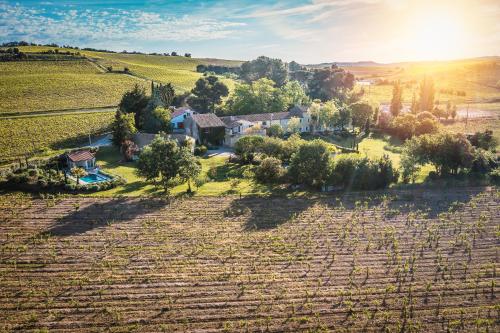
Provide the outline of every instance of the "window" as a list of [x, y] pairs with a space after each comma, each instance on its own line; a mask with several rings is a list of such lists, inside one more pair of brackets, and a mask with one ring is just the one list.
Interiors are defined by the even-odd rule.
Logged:
[[262, 121], [264, 122], [262, 123], [264, 126], [268, 124], [267, 123], [266, 121]]
[[187, 117], [186, 113], [185, 115], [184, 113], [183, 118], [186, 119]]

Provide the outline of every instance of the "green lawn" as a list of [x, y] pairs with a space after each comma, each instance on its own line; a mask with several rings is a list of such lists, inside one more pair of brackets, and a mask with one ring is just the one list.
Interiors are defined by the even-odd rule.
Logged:
[[[239, 165], [234, 163], [228, 163], [228, 157], [221, 157], [215, 156], [213, 157], [200, 159], [202, 166], [202, 175], [207, 175], [208, 170], [213, 167], [217, 168], [217, 175], [213, 181], [209, 181], [199, 188], [192, 187], [195, 191], [195, 195], [204, 196], [215, 196], [229, 194], [270, 194], [283, 189], [277, 187], [273, 187], [259, 184], [250, 179], [243, 177], [243, 171], [249, 167]], [[152, 195], [163, 195], [163, 190], [156, 188], [142, 178], [136, 175], [136, 162], [121, 162], [122, 158], [117, 148], [111, 147], [101, 147], [97, 155], [97, 163], [101, 166], [104, 171], [123, 177], [127, 182], [126, 184], [106, 191], [98, 192], [91, 194], [93, 196], [111, 196], [120, 195], [129, 196]], [[170, 193], [174, 195], [185, 193], [187, 189], [187, 184], [182, 184], [174, 187]]]

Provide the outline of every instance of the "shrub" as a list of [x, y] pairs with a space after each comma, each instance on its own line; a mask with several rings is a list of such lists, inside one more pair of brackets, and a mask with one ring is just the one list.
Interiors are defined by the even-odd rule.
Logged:
[[486, 130], [483, 132], [477, 132], [467, 137], [470, 142], [474, 147], [481, 148], [485, 150], [491, 150], [495, 149], [498, 143], [494, 136], [493, 137], [493, 132], [490, 130]]
[[487, 173], [494, 169], [498, 166], [497, 163], [496, 158], [494, 154], [488, 151], [479, 148], [474, 151], [471, 169], [472, 172], [483, 173]]
[[195, 186], [198, 188], [202, 186], [211, 180], [206, 176], [204, 175], [200, 175], [194, 179]]
[[430, 118], [425, 118], [418, 122], [417, 123], [415, 129], [415, 135], [419, 135], [436, 133], [438, 131], [439, 127], [439, 123], [437, 120]]
[[236, 142], [235, 147], [235, 152], [240, 158], [243, 163], [250, 163], [254, 160], [255, 154], [259, 151], [262, 146], [264, 142], [264, 138], [260, 136], [246, 136], [241, 138]]
[[273, 183], [278, 181], [282, 177], [284, 173], [284, 169], [282, 166], [282, 161], [274, 157], [268, 157], [263, 159], [260, 165], [256, 168], [255, 172], [255, 176], [258, 181], [262, 183]]
[[283, 129], [280, 125], [276, 124], [275, 125], [271, 125], [266, 131], [266, 134], [270, 137], [282, 138], [284, 134], [284, 130]]
[[340, 185], [347, 189], [362, 190], [374, 190], [388, 187], [392, 183], [397, 182], [399, 174], [393, 165], [389, 157], [385, 155], [378, 160], [371, 160], [365, 157], [361, 157], [354, 155], [343, 155], [334, 160], [333, 168], [331, 173], [330, 182], [335, 185]]
[[491, 181], [496, 184], [500, 184], [500, 168], [495, 168], [497, 169], [492, 170], [489, 174]]
[[206, 146], [202, 145], [198, 146], [196, 146], [194, 150], [194, 155], [198, 156], [202, 156], [206, 154], [207, 150], [208, 150]]
[[216, 179], [218, 174], [217, 167], [213, 166], [211, 167], [210, 167], [207, 173], [207, 175], [210, 179], [214, 179], [214, 180]]
[[90, 186], [89, 185], [88, 190], [95, 192], [100, 191], [101, 189], [101, 188], [98, 184], [94, 184]]
[[293, 154], [290, 164], [289, 173], [294, 182], [298, 184], [303, 184], [319, 188], [323, 186], [329, 175], [330, 167], [330, 161], [328, 147], [324, 141], [318, 139], [306, 143], [300, 146], [295, 154]]

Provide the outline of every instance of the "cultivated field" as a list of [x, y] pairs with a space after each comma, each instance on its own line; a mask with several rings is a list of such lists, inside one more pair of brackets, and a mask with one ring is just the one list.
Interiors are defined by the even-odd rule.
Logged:
[[114, 118], [114, 112], [93, 112], [91, 113], [72, 114], [41, 116], [28, 116], [9, 118], [0, 118], [0, 148], [0, 162], [12, 159], [26, 154], [39, 153], [44, 150], [49, 149], [55, 149], [70, 148], [86, 140], [89, 134], [93, 135], [107, 131]]
[[0, 62], [0, 114], [5, 113], [27, 112], [32, 111], [88, 108], [117, 105], [124, 92], [131, 89], [135, 84], [140, 84], [145, 87], [149, 87], [148, 83], [141, 79], [128, 75], [109, 73], [104, 73], [97, 66], [86, 60], [78, 60], [76, 61], [34, 61], [12, 62]]
[[500, 232], [499, 193], [495, 190], [479, 188], [458, 188], [447, 191], [375, 192], [370, 195], [351, 194], [338, 197], [294, 198], [277, 197], [265, 198], [228, 197], [178, 200], [169, 203], [166, 199], [140, 199], [52, 198], [35, 200], [11, 195], [0, 197], [0, 330], [10, 331], [91, 332], [187, 332], [275, 332], [370, 331], [403, 332], [494, 332], [500, 329], [496, 270]]

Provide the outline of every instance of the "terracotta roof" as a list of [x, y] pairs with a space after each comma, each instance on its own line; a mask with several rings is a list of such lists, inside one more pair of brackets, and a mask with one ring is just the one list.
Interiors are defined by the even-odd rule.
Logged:
[[226, 126], [224, 122], [218, 117], [214, 114], [213, 113], [209, 113], [207, 114], [198, 114], [192, 115], [192, 118], [195, 123], [201, 128], [221, 127], [225, 127]]
[[95, 156], [88, 150], [81, 150], [79, 151], [78, 151], [67, 153], [67, 157], [73, 162], [77, 162], [81, 161], [90, 160], [94, 158]]
[[305, 106], [300, 106], [296, 105], [289, 109], [289, 113], [291, 117], [303, 117], [303, 114], [306, 113], [308, 108]]

